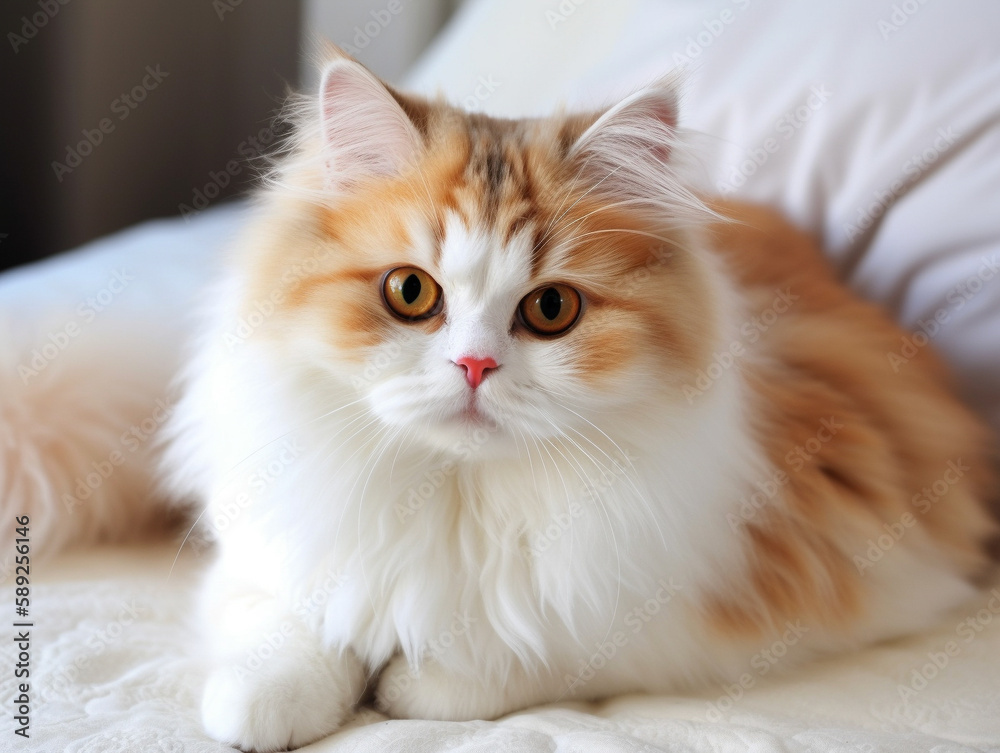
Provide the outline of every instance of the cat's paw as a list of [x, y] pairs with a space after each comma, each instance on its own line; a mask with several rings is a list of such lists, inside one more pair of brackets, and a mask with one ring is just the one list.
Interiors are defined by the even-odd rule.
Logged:
[[516, 703], [512, 708], [503, 686], [491, 687], [475, 679], [460, 677], [448, 672], [435, 661], [425, 662], [419, 670], [412, 669], [403, 655], [396, 655], [381, 672], [376, 690], [375, 704], [377, 709], [395, 718], [464, 721], [476, 719], [493, 719], [521, 706]]
[[262, 753], [294, 749], [330, 734], [341, 725], [356, 703], [364, 685], [364, 673], [360, 661], [351, 653], [340, 657], [272, 657], [255, 671], [230, 666], [218, 669], [210, 674], [203, 695], [201, 710], [204, 727], [212, 737], [247, 752]]

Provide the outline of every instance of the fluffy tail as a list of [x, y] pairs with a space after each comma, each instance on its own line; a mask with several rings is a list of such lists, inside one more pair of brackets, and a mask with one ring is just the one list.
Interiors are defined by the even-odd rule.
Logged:
[[15, 518], [28, 515], [32, 557], [50, 554], [71, 544], [130, 538], [176, 515], [156, 492], [156, 436], [173, 411], [172, 383], [182, 361], [183, 346], [193, 326], [192, 306], [220, 257], [220, 252], [241, 225], [241, 205], [208, 210], [197, 217], [148, 223], [100, 241], [87, 248], [0, 276], [0, 544], [0, 582], [12, 571]]

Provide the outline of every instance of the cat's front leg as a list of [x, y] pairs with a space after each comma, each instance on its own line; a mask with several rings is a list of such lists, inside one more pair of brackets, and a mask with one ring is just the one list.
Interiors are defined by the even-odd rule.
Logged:
[[232, 594], [213, 605], [210, 641], [213, 667], [205, 686], [201, 707], [203, 723], [207, 732], [216, 739], [244, 750], [259, 753], [297, 748], [331, 733], [341, 725], [364, 692], [366, 675], [362, 663], [351, 650], [324, 649], [318, 636], [294, 614], [272, 597], [263, 592]]
[[477, 719], [493, 719], [530, 706], [559, 700], [567, 692], [557, 679], [540, 667], [537, 674], [530, 676], [519, 664], [514, 663], [505, 677], [487, 680], [478, 676], [470, 676], [450, 671], [433, 659], [424, 662], [419, 669], [411, 667], [404, 656], [396, 655], [381, 672], [376, 690], [376, 708], [392, 717], [402, 718], [462, 721]]

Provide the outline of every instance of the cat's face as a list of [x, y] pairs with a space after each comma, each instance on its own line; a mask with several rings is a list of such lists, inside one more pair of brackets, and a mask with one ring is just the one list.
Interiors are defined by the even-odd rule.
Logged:
[[[649, 400], [680, 392], [702, 365], [714, 323], [705, 268], [685, 247], [685, 231], [666, 212], [656, 185], [634, 185], [638, 179], [658, 171], [663, 181], [671, 127], [664, 101], [626, 103], [598, 120], [596, 116], [519, 122], [493, 120], [391, 95], [358, 65], [341, 63], [325, 76], [321, 139], [325, 147], [322, 191], [337, 198], [321, 203], [290, 198], [289, 227], [277, 249], [261, 257], [254, 287], [259, 298], [295, 263], [301, 269], [280, 304], [285, 335], [369, 407], [384, 425], [443, 448], [468, 448], [469, 443], [509, 449], [603, 425], [640, 414]], [[648, 131], [649, 144], [636, 143], [636, 129]], [[625, 156], [637, 164], [608, 167]]]

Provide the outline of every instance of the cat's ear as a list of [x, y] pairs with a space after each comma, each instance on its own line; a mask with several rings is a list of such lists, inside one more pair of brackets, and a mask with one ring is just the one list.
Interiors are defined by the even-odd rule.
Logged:
[[333, 190], [346, 191], [354, 184], [367, 177], [398, 174], [415, 159], [421, 147], [420, 135], [401, 106], [382, 82], [361, 65], [349, 59], [339, 58], [327, 64], [322, 76], [320, 90], [321, 129], [327, 186]]
[[668, 77], [628, 97], [597, 118], [576, 141], [568, 155], [575, 163], [577, 174], [601, 194], [635, 204], [678, 205], [690, 206], [692, 197], [678, 178], [674, 163], [678, 142], [677, 120], [678, 116], [677, 80], [673, 77]]

